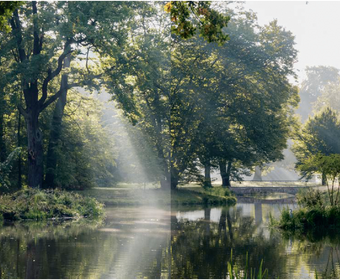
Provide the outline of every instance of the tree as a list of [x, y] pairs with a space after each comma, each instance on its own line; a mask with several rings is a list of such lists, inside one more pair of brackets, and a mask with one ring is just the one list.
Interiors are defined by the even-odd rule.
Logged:
[[301, 101], [299, 107], [296, 111], [297, 114], [301, 115], [302, 122], [305, 122], [308, 118], [308, 116], [312, 116], [313, 103], [317, 101], [318, 97], [320, 97], [321, 93], [325, 88], [329, 84], [331, 84], [337, 81], [339, 76], [339, 70], [333, 67], [319, 66], [313, 67], [307, 67], [306, 69], [307, 79], [302, 82], [301, 88], [299, 93]]
[[[12, 33], [8, 35], [3, 33], [0, 35], [9, 39], [1, 46], [8, 54], [12, 54], [15, 61], [10, 67], [11, 75], [19, 80], [21, 85], [26, 107], [19, 106], [20, 112], [24, 116], [27, 126], [28, 150], [28, 185], [34, 187], [42, 186], [43, 178], [43, 136], [39, 124], [39, 117], [42, 112], [62, 96], [69, 89], [76, 86], [84, 86], [90, 88], [98, 88], [98, 80], [105, 71], [100, 71], [95, 68], [95, 62], [88, 62], [88, 56], [81, 54], [84, 48], [91, 48], [100, 55], [110, 55], [114, 58], [119, 52], [119, 46], [123, 45], [127, 35], [124, 31], [128, 20], [132, 14], [134, 5], [121, 2], [112, 2], [108, 3], [98, 2], [55, 2], [51, 3], [34, 1], [26, 3], [20, 10], [15, 10], [10, 21]], [[77, 68], [71, 64], [77, 59], [85, 58], [87, 62], [82, 66]], [[64, 63], [66, 57], [71, 60], [70, 68], [73, 71], [68, 71]], [[113, 70], [115, 65], [109, 65], [107, 71]], [[71, 81], [65, 82], [65, 76]]]
[[[333, 154], [340, 154], [340, 125], [336, 113], [329, 108], [327, 108], [317, 114], [313, 118], [309, 118], [303, 126], [295, 132], [293, 148], [294, 153], [297, 159], [296, 168], [301, 171], [302, 177], [310, 178], [312, 174], [317, 173], [319, 171], [314, 165], [306, 164], [307, 161], [319, 154], [326, 156]], [[322, 184], [326, 185], [326, 174], [322, 172]]]
[[320, 97], [319, 95], [312, 109], [316, 112], [322, 111], [323, 108], [327, 107], [338, 113], [340, 113], [340, 84], [339, 75], [337, 81], [333, 81], [326, 85], [322, 91]]
[[[112, 186], [117, 179], [115, 175], [115, 170], [116, 166], [115, 157], [114, 140], [110, 138], [108, 129], [104, 125], [102, 118], [104, 108], [102, 103], [90, 96], [86, 96], [72, 89], [68, 94], [68, 100], [65, 107], [63, 122], [60, 128], [60, 134], [59, 139], [54, 149], [56, 163], [54, 171], [54, 186], [59, 188], [70, 189], [86, 189], [96, 186], [105, 187]], [[55, 111], [50, 108], [49, 112], [45, 111], [45, 116], [42, 116], [42, 125], [43, 131], [49, 131], [53, 126], [52, 115], [55, 115]], [[49, 165], [47, 156], [45, 159], [46, 173]], [[45, 141], [45, 148], [51, 141]]]
[[[300, 170], [305, 171], [313, 170], [322, 174], [326, 181], [330, 205], [333, 206], [337, 205], [339, 201], [339, 185], [338, 183], [337, 193], [335, 189], [334, 190], [336, 180], [339, 180], [340, 176], [340, 154], [331, 154], [326, 156], [319, 153], [316, 155], [312, 155], [304, 160], [304, 161], [299, 167]], [[332, 182], [330, 187], [328, 181]], [[337, 195], [334, 197], [335, 193]]]
[[227, 25], [230, 19], [230, 17], [219, 12], [211, 7], [211, 2], [207, 1], [172, 1], [165, 4], [164, 10], [169, 13], [172, 21], [171, 32], [185, 39], [193, 37], [198, 32], [208, 43], [217, 42], [220, 46], [230, 38], [222, 31]]
[[[134, 28], [132, 28], [124, 53], [126, 53], [123, 75], [119, 77], [119, 83], [114, 82], [115, 77], [109, 77], [107, 81], [107, 91], [112, 94], [113, 99], [117, 102], [117, 107], [123, 109], [125, 115], [141, 132], [145, 141], [153, 147], [153, 153], [158, 159], [158, 166], [161, 172], [160, 177], [158, 172], [154, 172], [159, 176], [159, 180], [163, 189], [170, 187], [169, 162], [170, 147], [169, 140], [170, 114], [170, 82], [171, 78], [170, 49], [170, 21], [166, 14], [161, 12], [162, 7], [159, 3], [155, 3], [149, 6], [145, 5], [141, 7], [138, 20], [136, 19]], [[104, 59], [102, 63], [107, 63]]]
[[[242, 167], [249, 167], [280, 159], [290, 133], [290, 125], [294, 123], [293, 110], [298, 102], [297, 89], [290, 84], [288, 77], [294, 76], [293, 64], [296, 53], [292, 34], [279, 26], [276, 21], [262, 28], [256, 25], [255, 17], [251, 12], [238, 17], [234, 16], [228, 27], [228, 31], [231, 39], [221, 47], [215, 48], [195, 38], [175, 46], [172, 57], [172, 109], [171, 114], [172, 168], [174, 180], [174, 184], [182, 180], [181, 176], [191, 170], [195, 173], [195, 162], [198, 157], [206, 168], [207, 173], [211, 162], [216, 160], [221, 172], [223, 185], [230, 185], [230, 175], [237, 170], [232, 168], [234, 162], [242, 171]], [[260, 32], [255, 31], [255, 26]]]

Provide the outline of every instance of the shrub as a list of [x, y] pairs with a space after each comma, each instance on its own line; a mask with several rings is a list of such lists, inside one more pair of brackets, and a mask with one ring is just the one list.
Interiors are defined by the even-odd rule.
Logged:
[[61, 190], [44, 190], [28, 188], [10, 194], [4, 195], [0, 197], [0, 214], [3, 218], [13, 220], [28, 219], [43, 220], [49, 218], [69, 218], [90, 217], [97, 217], [103, 214], [103, 205], [93, 198], [88, 197], [84, 197], [78, 194]]
[[315, 190], [311, 188], [306, 191], [303, 191], [298, 193], [297, 198], [298, 204], [302, 207], [312, 208], [316, 207], [323, 208], [325, 207], [325, 201], [323, 198], [322, 194], [319, 190]]

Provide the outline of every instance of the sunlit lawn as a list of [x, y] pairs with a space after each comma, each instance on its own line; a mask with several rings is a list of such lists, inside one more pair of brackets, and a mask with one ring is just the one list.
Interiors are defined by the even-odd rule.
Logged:
[[119, 184], [121, 185], [110, 188], [95, 188], [78, 192], [86, 196], [94, 197], [107, 205], [169, 205], [170, 203], [176, 205], [205, 204], [224, 204], [230, 202], [234, 202], [234, 198], [229, 199], [230, 193], [221, 187], [214, 187], [213, 189], [207, 190], [198, 185], [188, 185], [185, 187], [179, 187], [179, 189], [170, 193], [170, 190], [163, 190], [154, 184], [130, 184]]
[[[222, 188], [220, 184], [215, 182], [212, 189], [203, 189], [198, 183], [193, 183], [179, 186], [178, 190], [174, 191], [170, 194], [170, 190], [161, 190], [159, 184], [149, 183], [120, 183], [114, 187], [106, 188], [94, 188], [89, 190], [79, 191], [81, 194], [94, 197], [107, 205], [167, 205], [171, 204], [176, 205], [183, 205], [215, 203], [226, 203], [230, 194], [226, 188]], [[320, 186], [320, 184], [308, 182], [263, 182], [246, 181], [242, 182], [232, 182], [232, 187], [313, 187]]]
[[[263, 182], [257, 181], [245, 181], [241, 182], [231, 182], [231, 186], [234, 187], [317, 187], [322, 185], [319, 183], [311, 182], [291, 181], [287, 182], [283, 182], [277, 181], [278, 182], [272, 181], [273, 182], [267, 181], [261, 181]], [[181, 188], [198, 188], [202, 187], [198, 184], [192, 183], [181, 186]], [[218, 182], [213, 182], [213, 187], [220, 187], [222, 183]]]

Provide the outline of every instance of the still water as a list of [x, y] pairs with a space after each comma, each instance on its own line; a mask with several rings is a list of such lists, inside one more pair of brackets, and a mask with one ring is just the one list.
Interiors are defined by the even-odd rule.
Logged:
[[227, 265], [232, 249], [234, 261], [241, 270], [245, 267], [245, 260], [247, 252], [249, 256], [249, 267], [258, 269], [262, 260], [269, 273], [269, 278], [315, 278], [315, 270], [319, 277], [338, 278], [340, 270], [339, 236], [289, 236], [268, 227], [270, 213], [277, 217], [283, 207], [293, 208], [297, 206], [287, 199], [279, 200], [258, 200], [240, 199], [237, 205], [230, 207], [201, 208], [197, 207], [159, 209], [150, 207], [126, 208], [106, 208], [106, 220], [93, 222], [85, 220], [78, 221], [34, 223], [22, 223], [6, 224], [0, 227], [0, 278], [228, 278]]

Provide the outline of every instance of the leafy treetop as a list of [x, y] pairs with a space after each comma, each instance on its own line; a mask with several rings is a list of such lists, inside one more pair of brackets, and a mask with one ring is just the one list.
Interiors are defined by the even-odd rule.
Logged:
[[229, 36], [223, 32], [223, 28], [227, 27], [230, 17], [222, 14], [211, 8], [211, 2], [207, 1], [171, 1], [164, 6], [164, 10], [171, 15], [171, 20], [173, 24], [171, 28], [172, 33], [186, 39], [193, 37], [196, 31], [198, 30], [201, 36], [208, 42], [217, 42], [220, 46], [229, 39]]

